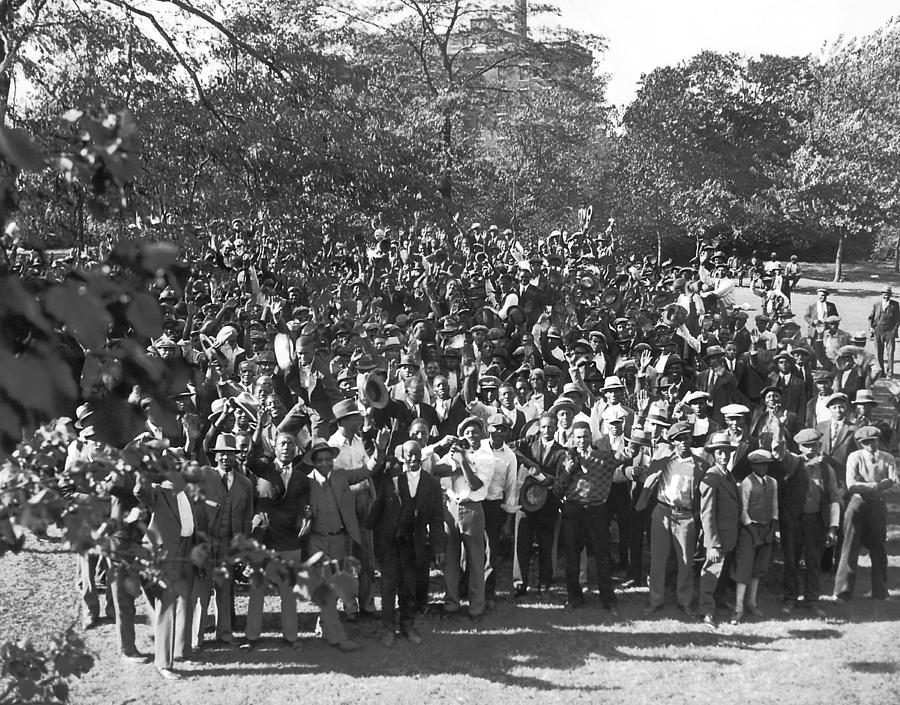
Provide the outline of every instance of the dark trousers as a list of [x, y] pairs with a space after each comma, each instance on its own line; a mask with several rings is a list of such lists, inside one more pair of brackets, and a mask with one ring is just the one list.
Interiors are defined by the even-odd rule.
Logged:
[[500, 562], [500, 543], [502, 529], [509, 515], [501, 508], [502, 500], [483, 500], [482, 505], [484, 513], [485, 531], [488, 546], [490, 571], [485, 580], [485, 593], [486, 599], [494, 599], [496, 595], [496, 583], [498, 570]]
[[879, 365], [882, 371], [887, 375], [893, 374], [894, 357], [895, 349], [895, 338], [893, 333], [885, 334], [875, 331], [876, 352]]
[[630, 521], [631, 498], [630, 493], [630, 482], [613, 482], [607, 502], [607, 526], [614, 520], [618, 527], [619, 536], [618, 547], [618, 568], [631, 572], [629, 551], [631, 530]]
[[568, 598], [570, 602], [577, 603], [582, 601], [582, 591], [579, 579], [581, 554], [586, 546], [590, 554], [594, 556], [599, 586], [599, 594], [602, 602], [608, 606], [615, 602], [610, 575], [608, 518], [605, 505], [585, 505], [572, 502], [568, 502], [563, 505], [561, 527], [564, 544], [565, 570]]
[[723, 603], [729, 575], [734, 556], [734, 551], [729, 551], [724, 554], [723, 559], [714, 563], [707, 558], [702, 566], [699, 583], [698, 609], [702, 615], [714, 615], [717, 603]]
[[818, 600], [821, 593], [822, 572], [821, 565], [824, 552], [827, 529], [820, 512], [815, 512], [795, 517], [782, 513], [780, 527], [782, 548], [784, 556], [784, 599], [788, 601], [796, 601], [800, 594], [800, 561], [802, 556], [806, 569], [803, 596], [808, 603]]
[[[135, 640], [136, 599], [140, 594], [140, 572], [138, 568], [125, 562], [121, 562], [113, 566], [107, 576], [107, 580], [111, 581], [113, 602], [115, 606], [115, 613], [119, 650], [121, 654], [130, 655], [137, 652]], [[113, 538], [110, 543], [114, 551], [123, 555], [132, 554], [136, 551], [137, 544], [131, 541]]]
[[[382, 621], [387, 628], [393, 630], [399, 622], [400, 629], [405, 632], [407, 628], [413, 626], [416, 606], [416, 596], [417, 572], [414, 547], [412, 537], [393, 537], [377, 535], [381, 567]], [[395, 603], [399, 603], [399, 620], [397, 607]]]
[[643, 550], [645, 543], [645, 537], [649, 536], [651, 519], [651, 513], [649, 509], [635, 510], [634, 507], [643, 486], [638, 484], [632, 492], [632, 499], [629, 509], [629, 535], [628, 578], [640, 583], [645, 582], [647, 576], [644, 568], [643, 557]]
[[559, 515], [559, 505], [546, 505], [536, 512], [527, 512], [519, 522], [516, 548], [516, 552], [522, 579], [522, 585], [527, 588], [531, 560], [535, 539], [537, 539], [539, 555], [538, 588], [545, 588], [551, 584], [553, 579], [553, 572], [552, 553], [556, 522]]
[[849, 500], [844, 517], [844, 544], [837, 571], [835, 586], [835, 596], [849, 599], [853, 594], [858, 567], [859, 548], [864, 547], [869, 551], [872, 565], [871, 572], [872, 596], [877, 599], [884, 599], [888, 596], [887, 581], [886, 525], [887, 514], [884, 499], [880, 497], [865, 499], [859, 495], [853, 495]]

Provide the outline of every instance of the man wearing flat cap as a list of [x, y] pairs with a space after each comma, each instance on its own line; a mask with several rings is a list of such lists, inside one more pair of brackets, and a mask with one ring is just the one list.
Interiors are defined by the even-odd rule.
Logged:
[[[794, 439], [800, 453], [783, 453], [778, 480], [782, 490], [779, 505], [779, 525], [784, 561], [784, 603], [782, 611], [789, 615], [799, 606], [809, 609], [814, 616], [825, 617], [824, 613], [817, 604], [820, 596], [822, 577], [821, 564], [825, 549], [837, 542], [840, 517], [840, 504], [843, 493], [832, 468], [820, 454], [821, 432], [807, 427], [795, 435]], [[800, 567], [801, 557], [806, 567], [801, 602]]]
[[652, 500], [657, 500], [651, 515], [650, 546], [651, 563], [649, 604], [644, 613], [650, 615], [664, 606], [666, 569], [669, 557], [674, 552], [677, 569], [676, 595], [679, 608], [689, 619], [693, 618], [691, 604], [694, 596], [692, 564], [697, 542], [697, 531], [695, 521], [700, 509], [700, 483], [706, 472], [706, 464], [691, 452], [693, 425], [688, 422], [678, 422], [671, 426], [667, 435], [674, 451], [670, 455], [654, 459], [650, 466], [650, 475], [646, 478], [641, 497], [635, 507], [640, 510]]
[[888, 453], [879, 449], [880, 431], [876, 426], [865, 426], [855, 431], [854, 438], [860, 448], [848, 456], [846, 468], [846, 485], [849, 499], [844, 518], [844, 546], [841, 552], [835, 583], [835, 597], [846, 603], [853, 595], [858, 568], [858, 557], [861, 546], [869, 550], [871, 562], [871, 597], [882, 601], [888, 598], [888, 564], [886, 548], [887, 514], [885, 494], [895, 492], [899, 478], [895, 459]]

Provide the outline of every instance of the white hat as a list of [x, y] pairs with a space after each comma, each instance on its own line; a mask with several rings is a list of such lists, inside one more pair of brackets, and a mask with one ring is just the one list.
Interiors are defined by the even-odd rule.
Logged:
[[624, 385], [620, 377], [613, 375], [605, 378], [603, 388], [602, 386], [602, 391], [605, 391], [609, 389], [624, 388]]
[[724, 406], [721, 410], [723, 417], [736, 417], [745, 415], [750, 413], [749, 407], [739, 404], [731, 404]]

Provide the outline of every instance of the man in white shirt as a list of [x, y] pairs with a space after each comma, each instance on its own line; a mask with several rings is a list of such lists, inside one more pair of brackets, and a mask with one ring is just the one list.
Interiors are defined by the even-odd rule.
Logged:
[[[333, 411], [339, 429], [327, 440], [329, 445], [340, 450], [334, 461], [334, 472], [355, 471], [365, 468], [371, 471], [384, 457], [389, 432], [386, 428], [379, 431], [375, 454], [371, 456], [366, 452], [363, 441], [359, 433], [364, 419], [354, 398], [334, 404]], [[361, 544], [354, 544], [353, 554], [362, 562], [359, 578], [359, 607], [369, 613], [376, 612], [374, 601], [374, 589], [375, 565], [372, 532], [361, 528]], [[374, 498], [374, 485], [369, 478], [350, 486], [355, 502], [358, 521], [362, 524], [369, 512]], [[350, 614], [359, 614], [350, 607]]]
[[486, 496], [494, 472], [495, 460], [493, 453], [482, 449], [481, 442], [485, 435], [485, 428], [481, 418], [470, 416], [458, 424], [457, 435], [461, 438], [435, 467], [435, 475], [443, 478], [441, 484], [445, 488], [447, 516], [447, 548], [445, 557], [444, 574], [446, 584], [445, 611], [450, 615], [460, 610], [459, 582], [461, 574], [462, 548], [464, 545], [469, 576], [468, 586], [469, 614], [474, 621], [480, 621], [485, 610], [485, 521], [482, 503]]
[[515, 516], [518, 509], [517, 487], [518, 461], [515, 454], [506, 443], [512, 428], [508, 418], [502, 412], [492, 416], [488, 421], [488, 431], [489, 437], [481, 442], [481, 448], [492, 453], [495, 459], [494, 471], [483, 503], [488, 551], [488, 569], [485, 588], [487, 610], [491, 609], [496, 599], [496, 579], [499, 566], [501, 538], [512, 536]]

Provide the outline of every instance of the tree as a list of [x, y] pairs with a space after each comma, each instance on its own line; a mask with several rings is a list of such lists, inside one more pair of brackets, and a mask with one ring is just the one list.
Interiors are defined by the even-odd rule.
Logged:
[[878, 32], [860, 39], [840, 39], [830, 47], [824, 59], [815, 69], [816, 90], [812, 94], [812, 113], [803, 147], [792, 158], [791, 180], [783, 196], [792, 215], [813, 224], [836, 241], [835, 282], [841, 278], [845, 242], [872, 234], [882, 225], [897, 224], [900, 213], [900, 79], [900, 20], [893, 20]]

